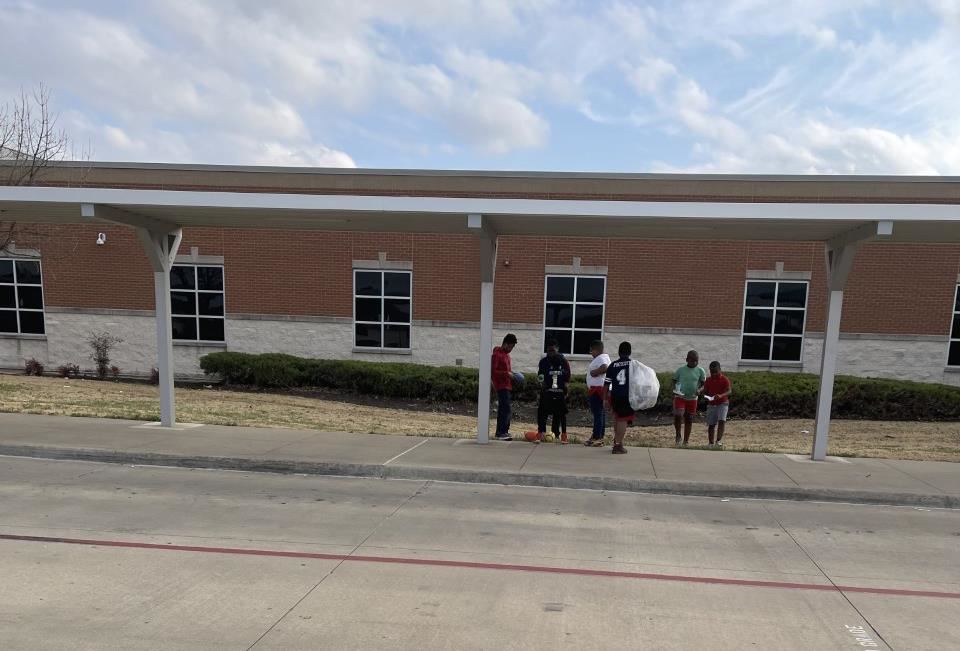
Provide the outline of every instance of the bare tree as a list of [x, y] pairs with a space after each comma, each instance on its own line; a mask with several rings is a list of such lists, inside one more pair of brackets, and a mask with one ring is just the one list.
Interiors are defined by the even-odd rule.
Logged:
[[[32, 91], [21, 90], [18, 96], [12, 101], [0, 106], [0, 185], [25, 186], [39, 183], [46, 172], [55, 164], [66, 159], [71, 152], [71, 142], [65, 131], [58, 125], [58, 115], [51, 110], [49, 89], [42, 84]], [[46, 231], [38, 225], [19, 225], [15, 222], [0, 222], [0, 253], [11, 249], [17, 238], [36, 245]]]

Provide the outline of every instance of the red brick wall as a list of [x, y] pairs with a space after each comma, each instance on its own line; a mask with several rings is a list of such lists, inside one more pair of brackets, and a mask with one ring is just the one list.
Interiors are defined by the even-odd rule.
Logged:
[[[495, 320], [507, 322], [540, 323], [543, 317], [544, 265], [570, 265], [576, 256], [584, 266], [608, 266], [606, 324], [613, 326], [740, 329], [744, 284], [747, 270], [772, 270], [782, 261], [787, 271], [812, 271], [806, 330], [823, 331], [826, 292], [823, 247], [818, 243], [637, 240], [622, 242], [598, 238], [501, 237], [498, 248]], [[412, 261], [414, 266], [414, 319], [476, 322], [479, 318], [479, 246], [471, 235], [459, 235], [212, 229], [185, 230], [181, 254], [198, 245], [201, 255], [224, 255], [228, 313], [352, 316], [352, 260], [374, 260], [385, 251], [389, 260]], [[845, 332], [946, 335], [950, 321], [957, 275], [960, 270], [960, 245], [876, 243], [862, 246], [849, 281], [845, 299], [843, 326]], [[152, 271], [132, 230], [120, 227], [52, 226], [34, 243], [43, 250], [46, 303], [51, 306], [99, 308], [153, 309]], [[96, 232], [103, 230], [108, 234], [107, 246], [95, 246]]]

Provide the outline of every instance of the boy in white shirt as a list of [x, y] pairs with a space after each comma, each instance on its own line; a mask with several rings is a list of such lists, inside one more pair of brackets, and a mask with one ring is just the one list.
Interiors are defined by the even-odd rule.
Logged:
[[590, 352], [593, 358], [588, 368], [586, 376], [589, 402], [593, 416], [593, 429], [591, 438], [586, 441], [585, 445], [589, 447], [600, 447], [604, 446], [605, 420], [605, 414], [604, 401], [606, 372], [611, 362], [611, 358], [603, 352], [604, 346], [602, 341], [596, 340], [591, 343]]

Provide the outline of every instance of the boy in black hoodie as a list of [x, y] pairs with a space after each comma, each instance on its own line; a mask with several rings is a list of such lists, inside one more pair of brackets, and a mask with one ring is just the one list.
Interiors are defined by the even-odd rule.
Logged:
[[538, 441], [544, 440], [547, 417], [552, 416], [551, 430], [563, 445], [568, 442], [566, 430], [566, 398], [567, 384], [572, 376], [569, 364], [563, 355], [559, 353], [556, 340], [549, 340], [546, 347], [546, 356], [541, 359], [538, 370], [538, 375], [541, 385], [541, 389], [538, 408]]

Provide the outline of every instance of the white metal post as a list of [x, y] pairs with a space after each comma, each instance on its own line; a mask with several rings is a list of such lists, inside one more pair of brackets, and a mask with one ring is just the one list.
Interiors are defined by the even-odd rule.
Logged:
[[174, 427], [176, 422], [171, 314], [170, 281], [170, 271], [177, 254], [182, 236], [180, 228], [170, 232], [159, 233], [138, 227], [137, 232], [154, 270], [156, 331], [157, 345], [157, 366], [159, 377], [161, 427]]
[[837, 356], [839, 348], [839, 338], [843, 299], [843, 289], [830, 291], [826, 323], [823, 344], [814, 441], [812, 452], [812, 460], [825, 461], [829, 433]]
[[480, 318], [479, 373], [477, 443], [486, 444], [489, 440], [489, 427], [491, 400], [491, 377], [492, 369], [493, 327], [494, 282], [481, 282], [481, 311]]

